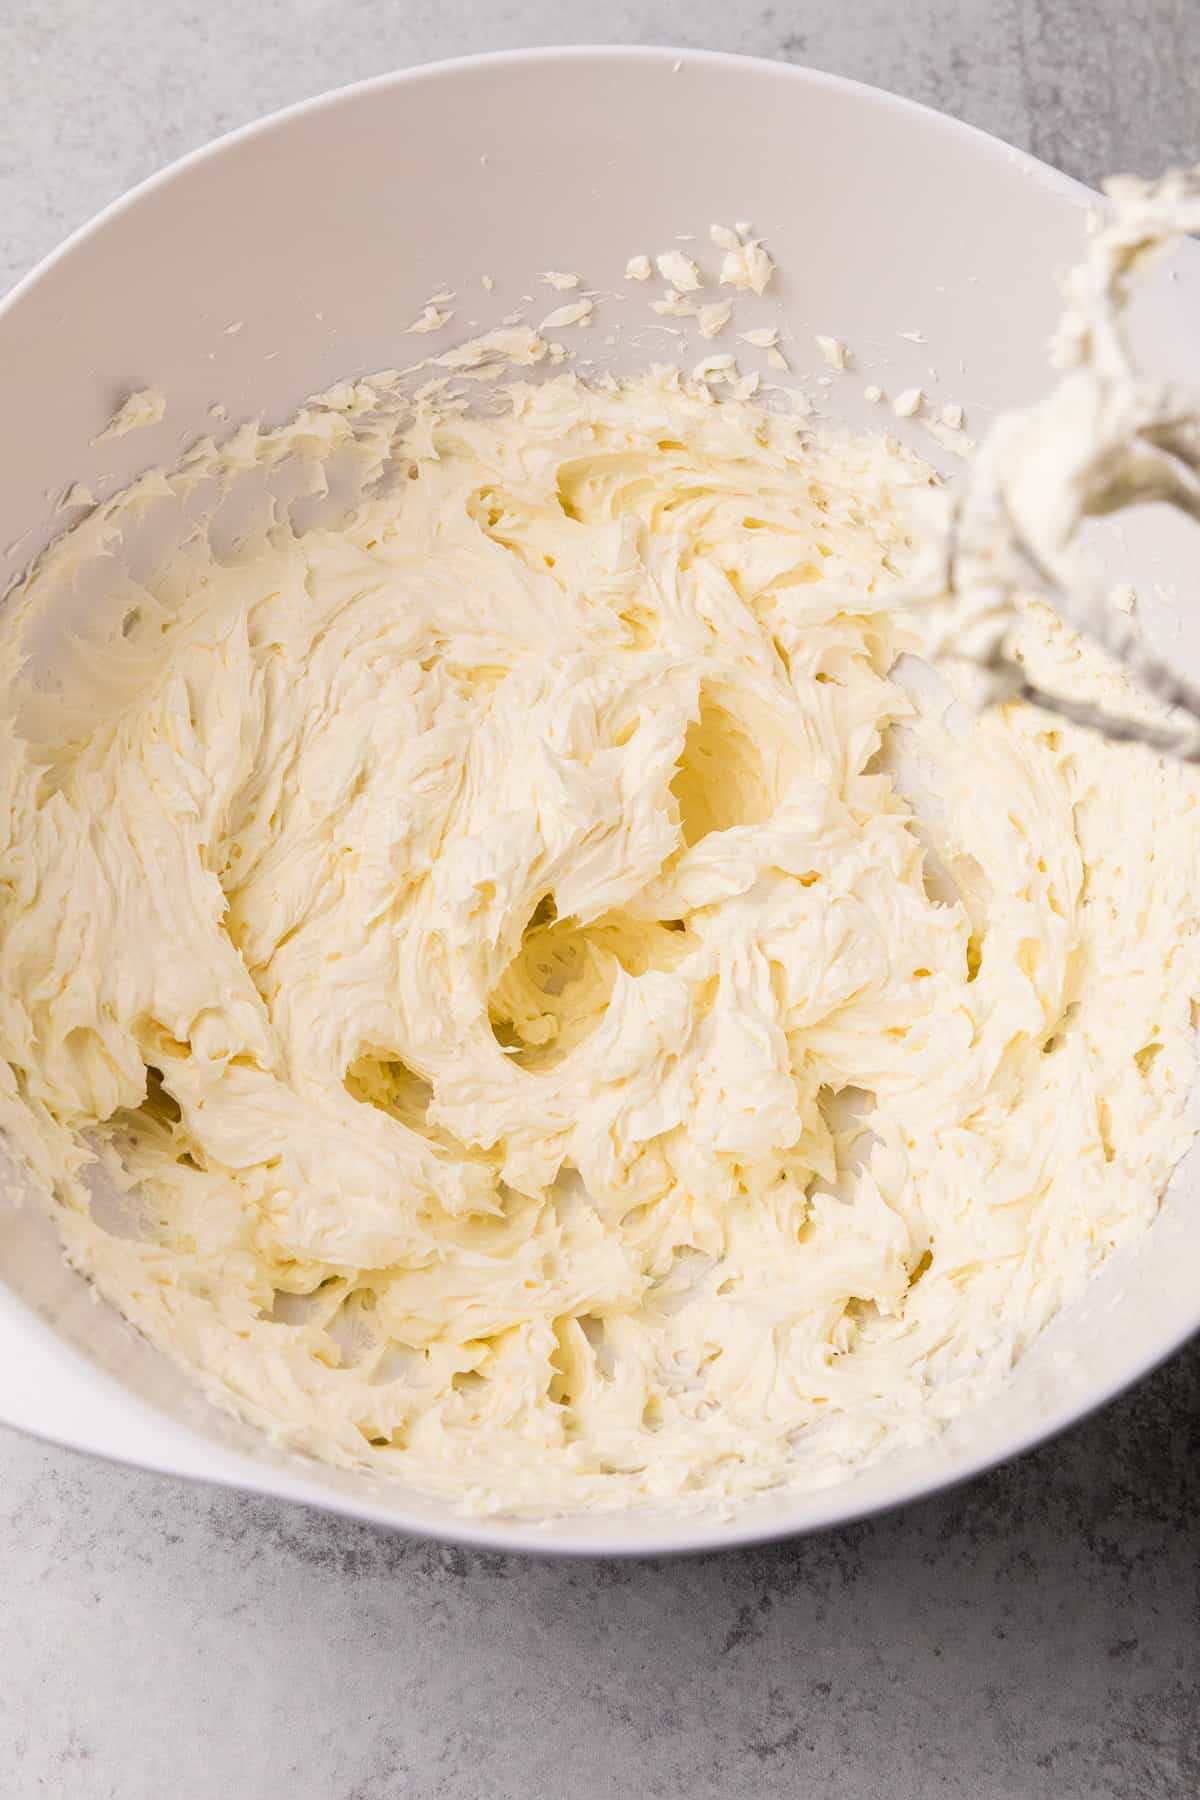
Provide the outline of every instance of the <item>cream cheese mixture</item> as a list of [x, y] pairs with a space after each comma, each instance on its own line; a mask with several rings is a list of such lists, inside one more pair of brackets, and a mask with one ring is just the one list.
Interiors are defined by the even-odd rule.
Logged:
[[[123, 514], [101, 508], [51, 553], [5, 610], [0, 647], [0, 1108], [5, 1126], [48, 1185], [69, 1256], [138, 1328], [279, 1441], [339, 1463], [399, 1474], [477, 1511], [542, 1512], [735, 1497], [782, 1483], [830, 1482], [881, 1450], [920, 1442], [990, 1388], [1114, 1247], [1144, 1228], [1187, 1141], [1200, 886], [1197, 774], [1012, 700], [971, 722], [912, 680], [920, 613], [901, 609], [934, 477], [893, 440], [837, 434], [659, 369], [629, 383], [512, 382], [482, 414], [433, 389], [401, 415], [360, 384], [307, 409], [292, 426], [201, 457], [174, 485], [183, 497], [220, 464], [319, 457], [373, 421], [380, 479], [345, 521], [302, 528], [285, 509], [234, 548], [197, 538], [155, 574], [122, 583], [51, 684], [29, 674], [40, 618], [107, 546]], [[1019, 626], [1028, 654], [1086, 700], [1113, 687], [1049, 610], [1029, 604]]]

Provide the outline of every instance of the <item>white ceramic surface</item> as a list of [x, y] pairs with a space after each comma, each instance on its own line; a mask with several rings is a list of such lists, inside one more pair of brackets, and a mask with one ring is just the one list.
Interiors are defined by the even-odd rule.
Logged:
[[[873, 378], [894, 392], [917, 382], [966, 405], [976, 432], [996, 405], [1028, 397], [1044, 382], [1043, 341], [1057, 311], [1052, 272], [1078, 247], [1087, 190], [994, 140], [922, 108], [838, 79], [785, 66], [686, 52], [607, 49], [525, 52], [438, 65], [384, 78], [284, 112], [183, 161], [106, 212], [47, 261], [0, 305], [0, 360], [6, 397], [0, 501], [0, 589], [62, 523], [52, 508], [70, 481], [124, 480], [213, 428], [212, 402], [276, 422], [333, 379], [403, 362], [509, 310], [546, 266], [581, 270], [595, 287], [619, 286], [626, 258], [722, 220], [752, 219], [782, 270], [754, 315], [797, 334], [837, 333], [858, 350], [859, 365], [830, 401], [849, 422], [881, 426], [860, 391]], [[920, 1453], [878, 1464], [838, 1488], [761, 1500], [729, 1523], [656, 1514], [538, 1524], [463, 1520], [421, 1497], [272, 1453], [253, 1432], [217, 1413], [67, 1270], [38, 1204], [19, 1205], [20, 1172], [0, 1164], [0, 1419], [62, 1443], [159, 1470], [299, 1499], [414, 1531], [492, 1547], [615, 1554], [711, 1547], [814, 1529], [905, 1500], [982, 1469], [1063, 1427], [1156, 1364], [1200, 1325], [1200, 1213], [1194, 1157], [1176, 1182], [1154, 1229], [1041, 1338], [1002, 1393]], [[1149, 621], [1195, 668], [1200, 638], [1171, 608], [1200, 567], [1197, 545], [1177, 522], [1149, 517], [1110, 542], [1115, 576], [1167, 591]], [[1200, 374], [1200, 252], [1190, 246], [1138, 303], [1140, 334], [1160, 366]], [[162, 425], [95, 449], [88, 443], [129, 388], [154, 382], [169, 398]], [[580, 351], [621, 369], [663, 354], [666, 340], [631, 323], [613, 348], [595, 330]], [[441, 338], [405, 339], [401, 332], [440, 282], [464, 295], [454, 327]], [[927, 455], [932, 447], [916, 426], [904, 432]], [[485, 269], [497, 279], [490, 297], [478, 285]]]

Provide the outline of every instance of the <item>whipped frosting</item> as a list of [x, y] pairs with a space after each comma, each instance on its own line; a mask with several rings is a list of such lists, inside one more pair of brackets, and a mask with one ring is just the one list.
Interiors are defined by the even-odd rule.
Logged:
[[[380, 384], [345, 384], [273, 434], [249, 429], [96, 509], [45, 557], [0, 617], [0, 1121], [49, 1188], [68, 1255], [146, 1336], [277, 1441], [341, 1464], [400, 1475], [477, 1512], [710, 1504], [778, 1485], [829, 1482], [885, 1450], [921, 1442], [986, 1392], [1115, 1247], [1145, 1227], [1187, 1142], [1200, 896], [1197, 774], [1010, 700], [971, 720], [918, 660], [945, 620], [920, 551], [936, 477], [894, 441], [825, 430], [662, 369], [628, 383], [517, 379], [472, 411], [436, 381], [413, 403]], [[39, 676], [40, 625], [142, 510], [167, 496], [184, 504], [239, 471], [301, 468], [301, 501], [225, 542], [197, 532], [162, 566], [113, 583], [50, 681]], [[1118, 682], [1046, 606], [1020, 603], [1022, 654], [1088, 706]], [[474, 379], [547, 358], [543, 340], [514, 328], [430, 362]], [[341, 518], [301, 516], [343, 456], [357, 457], [367, 494]]]

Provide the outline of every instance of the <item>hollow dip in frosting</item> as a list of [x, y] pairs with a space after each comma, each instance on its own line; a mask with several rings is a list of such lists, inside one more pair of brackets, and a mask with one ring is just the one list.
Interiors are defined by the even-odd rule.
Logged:
[[[402, 1476], [471, 1510], [533, 1513], [729, 1499], [779, 1484], [827, 1483], [887, 1449], [921, 1442], [989, 1389], [1114, 1248], [1144, 1228], [1186, 1143], [1199, 886], [1196, 773], [1012, 701], [965, 725], [926, 705], [895, 664], [921, 642], [898, 600], [931, 472], [892, 441], [827, 432], [660, 371], [624, 385], [518, 381], [482, 416], [433, 394], [386, 422], [387, 478], [339, 524], [298, 529], [286, 514], [219, 555], [201, 539], [95, 612], [54, 685], [25, 670], [40, 619], [121, 519], [119, 511], [52, 551], [3, 615], [0, 888], [0, 1117], [48, 1186], [69, 1257], [139, 1329], [276, 1440], [339, 1463]], [[1114, 686], [1047, 609], [1030, 606], [1020, 626], [1030, 655], [1086, 700]], [[266, 461], [332, 441], [380, 397], [355, 388], [253, 446]]]

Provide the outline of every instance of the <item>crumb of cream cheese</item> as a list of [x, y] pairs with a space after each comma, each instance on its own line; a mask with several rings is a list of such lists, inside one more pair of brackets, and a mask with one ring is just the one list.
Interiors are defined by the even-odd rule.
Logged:
[[583, 298], [577, 301], [568, 303], [554, 310], [542, 320], [538, 328], [541, 332], [590, 323], [594, 309], [594, 302], [589, 298]]
[[689, 293], [699, 290], [703, 283], [696, 263], [679, 250], [669, 250], [657, 255], [654, 260], [659, 275], [679, 293]]
[[688, 318], [697, 316], [699, 309], [698, 303], [676, 290], [669, 288], [662, 298], [651, 303], [653, 310], [662, 316]]
[[698, 326], [701, 336], [707, 339], [715, 338], [724, 330], [732, 317], [733, 301], [724, 301], [699, 305], [696, 312]]
[[447, 325], [453, 317], [453, 310], [441, 307], [431, 302], [426, 304], [419, 315], [406, 329], [411, 334], [419, 334], [435, 332]]
[[848, 352], [845, 344], [837, 338], [822, 334], [815, 334], [814, 340], [827, 367], [836, 371], [842, 371], [846, 368]]
[[739, 334], [740, 340], [752, 346], [768, 350], [777, 347], [779, 342], [779, 334], [776, 326], [754, 328]]
[[911, 418], [920, 412], [924, 403], [924, 390], [919, 385], [905, 389], [896, 396], [892, 404], [893, 413], [899, 418]]
[[132, 432], [156, 425], [163, 419], [166, 411], [166, 400], [162, 393], [154, 387], [148, 387], [130, 393], [101, 432], [90, 440], [95, 446], [124, 436]]
[[719, 279], [720, 284], [763, 294], [774, 273], [775, 265], [760, 241], [749, 236], [749, 226], [741, 227], [735, 230], [715, 223], [710, 229], [710, 238], [725, 251]]

